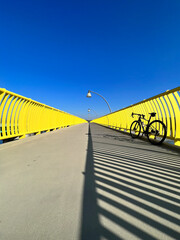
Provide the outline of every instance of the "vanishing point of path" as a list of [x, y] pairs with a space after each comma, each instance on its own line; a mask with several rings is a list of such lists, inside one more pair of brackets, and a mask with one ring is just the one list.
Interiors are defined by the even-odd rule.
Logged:
[[180, 240], [179, 226], [180, 222], [180, 198], [179, 194], [180, 178], [180, 153], [162, 147], [154, 146], [147, 142], [140, 139], [133, 140], [130, 136], [95, 124], [83, 124], [67, 128], [0, 145], [0, 240], [7, 240], [122, 240], [134, 240], [139, 239], [150, 240]]

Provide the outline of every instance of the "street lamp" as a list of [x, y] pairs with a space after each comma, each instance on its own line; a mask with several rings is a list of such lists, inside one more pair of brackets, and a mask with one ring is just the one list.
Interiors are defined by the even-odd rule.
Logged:
[[102, 98], [103, 98], [103, 99], [106, 103], [108, 106], [110, 113], [112, 113], [111, 109], [108, 102], [107, 101], [103, 96], [93, 91], [88, 90], [87, 96], [88, 98], [92, 97], [91, 93], [92, 93], [96, 94]]
[[88, 114], [91, 110], [92, 111], [96, 114], [96, 119], [98, 117], [97, 113], [92, 109], [88, 109]]

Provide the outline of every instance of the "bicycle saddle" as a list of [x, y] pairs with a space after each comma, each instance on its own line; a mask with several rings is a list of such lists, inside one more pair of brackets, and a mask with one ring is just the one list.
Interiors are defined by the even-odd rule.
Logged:
[[152, 116], [150, 117], [155, 117], [156, 113], [154, 112], [150, 113], [148, 113]]

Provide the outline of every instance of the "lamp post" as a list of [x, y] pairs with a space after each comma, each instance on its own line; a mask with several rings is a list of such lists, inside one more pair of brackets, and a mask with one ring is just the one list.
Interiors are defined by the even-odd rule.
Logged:
[[112, 113], [111, 109], [108, 102], [107, 101], [103, 96], [98, 93], [97, 93], [93, 91], [88, 90], [87, 96], [88, 98], [92, 97], [91, 94], [92, 93], [96, 94], [102, 98], [103, 98], [103, 99], [106, 103], [108, 106], [110, 113]]
[[[104, 102], [105, 101], [108, 106], [110, 113], [112, 113], [110, 106], [106, 99], [101, 95], [100, 94], [93, 91], [88, 90], [87, 96], [88, 98], [92, 97], [91, 94], [92, 93], [96, 94], [102, 98], [103, 98]], [[108, 125], [109, 127], [109, 119], [107, 115]]]
[[98, 116], [96, 112], [92, 109], [89, 109], [88, 107], [88, 114], [91, 110], [92, 111], [96, 114], [96, 118], [98, 118]]

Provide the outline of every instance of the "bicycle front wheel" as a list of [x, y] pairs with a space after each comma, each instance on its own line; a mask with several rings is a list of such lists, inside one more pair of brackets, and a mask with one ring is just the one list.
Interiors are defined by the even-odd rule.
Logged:
[[130, 129], [130, 134], [132, 138], [136, 138], [139, 137], [141, 129], [141, 126], [139, 122], [137, 121], [135, 121], [131, 124]]
[[165, 140], [167, 133], [166, 127], [165, 125], [162, 121], [158, 120], [155, 120], [153, 121], [148, 125], [147, 130], [147, 137], [151, 144], [158, 145], [163, 144], [161, 143]]

